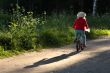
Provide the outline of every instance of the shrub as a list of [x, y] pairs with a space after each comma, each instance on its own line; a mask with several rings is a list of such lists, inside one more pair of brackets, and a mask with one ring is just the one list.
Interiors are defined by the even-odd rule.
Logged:
[[72, 32], [67, 28], [67, 29], [66, 33], [65, 31], [61, 31], [57, 29], [53, 28], [51, 29], [46, 30], [43, 32], [42, 33], [39, 39], [40, 39], [40, 44], [44, 45], [45, 46], [53, 47], [57, 46], [55, 47], [61, 46], [67, 44], [68, 44], [72, 41], [73, 37], [72, 34], [74, 33]]
[[33, 16], [33, 12], [27, 12], [24, 14], [22, 13], [20, 8], [17, 4], [17, 9], [14, 10], [16, 11], [13, 11], [12, 19], [11, 19], [9, 27], [10, 31], [11, 36], [12, 34], [12, 39], [11, 37], [13, 44], [14, 42], [14, 47], [17, 48], [21, 48], [23, 50], [29, 50], [35, 48], [36, 48], [37, 44], [36, 45], [37, 39], [36, 35], [37, 36], [38, 36], [40, 32], [39, 31], [41, 28], [42, 24], [46, 23], [42, 20], [40, 19], [42, 18], [34, 18]]
[[10, 14], [3, 11], [0, 11], [0, 30], [4, 30], [8, 28], [9, 20], [10, 22], [10, 16], [11, 18]]
[[6, 32], [1, 32], [0, 35], [0, 47], [1, 45], [4, 49], [5, 50], [11, 50], [12, 48], [11, 36], [12, 35]]
[[97, 17], [88, 16], [87, 19], [88, 17], [88, 22], [91, 28], [100, 29], [110, 29], [110, 25], [109, 22], [110, 24], [110, 20], [109, 16], [104, 17], [106, 16], [95, 16]]

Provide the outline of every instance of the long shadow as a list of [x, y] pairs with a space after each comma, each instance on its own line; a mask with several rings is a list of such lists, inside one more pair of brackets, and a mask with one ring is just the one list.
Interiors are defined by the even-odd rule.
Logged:
[[[110, 50], [106, 50], [108, 51], [105, 51], [97, 53], [97, 55], [91, 58], [89, 58], [74, 64], [66, 68], [63, 68], [59, 70], [54, 70], [54, 73], [110, 73]], [[47, 72], [45, 73], [49, 73], [51, 72]]]
[[30, 65], [23, 68], [31, 68], [39, 66], [39, 65], [43, 65], [56, 62], [67, 58], [76, 54], [80, 52], [75, 52], [77, 51], [73, 52], [72, 52], [68, 54], [63, 54], [59, 56], [54, 57], [49, 59], [45, 58], [37, 62], [36, 62], [32, 65]]

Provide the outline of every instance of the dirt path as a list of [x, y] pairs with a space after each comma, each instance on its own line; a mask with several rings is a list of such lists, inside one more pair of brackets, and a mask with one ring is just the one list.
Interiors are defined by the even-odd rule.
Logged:
[[87, 42], [88, 46], [87, 46], [88, 48], [81, 52], [80, 53], [76, 53], [75, 51], [75, 47], [72, 45], [66, 46], [66, 47], [50, 49], [47, 49], [40, 52], [25, 53], [25, 54], [9, 58], [3, 59], [0, 60], [0, 73], [110, 73], [110, 38], [106, 38], [108, 39], [102, 39], [89, 41]]

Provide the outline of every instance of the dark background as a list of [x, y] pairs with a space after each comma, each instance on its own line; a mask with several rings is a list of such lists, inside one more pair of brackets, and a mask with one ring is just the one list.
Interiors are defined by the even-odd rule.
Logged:
[[[0, 0], [0, 8], [6, 10], [8, 10], [14, 7], [14, 6], [17, 2], [19, 5], [24, 7], [27, 11], [31, 11], [41, 13], [44, 11], [47, 11], [45, 12], [50, 13], [54, 11], [55, 12], [59, 12], [66, 11], [76, 13], [79, 11], [83, 11], [87, 13], [90, 13], [91, 15], [93, 8], [93, 1], [95, 0]], [[96, 9], [97, 14], [101, 14], [108, 13], [110, 12], [110, 0], [97, 0], [97, 11]]]

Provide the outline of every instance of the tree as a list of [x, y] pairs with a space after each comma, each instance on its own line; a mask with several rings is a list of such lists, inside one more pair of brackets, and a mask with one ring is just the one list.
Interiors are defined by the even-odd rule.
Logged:
[[92, 14], [94, 17], [96, 13], [96, 9], [97, 5], [96, 7], [97, 3], [97, 0], [93, 0], [93, 10]]

